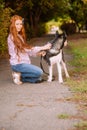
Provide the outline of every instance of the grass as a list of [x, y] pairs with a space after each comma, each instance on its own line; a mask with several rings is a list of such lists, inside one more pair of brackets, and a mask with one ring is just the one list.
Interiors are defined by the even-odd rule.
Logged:
[[76, 129], [77, 130], [87, 130], [87, 121], [81, 121], [83, 122], [79, 122], [79, 123], [75, 125]]
[[[68, 54], [71, 54], [73, 58], [71, 59], [69, 63], [72, 68], [69, 73], [70, 73], [70, 77], [72, 78], [68, 79], [67, 79], [66, 83], [70, 88], [72, 92], [73, 90], [73, 95], [74, 95], [71, 100], [74, 100], [77, 104], [78, 102], [79, 108], [79, 110], [81, 110], [83, 114], [84, 115], [82, 116], [87, 118], [87, 34], [85, 38], [81, 37], [77, 38], [73, 37], [69, 40], [69, 45], [68, 43], [69, 49], [66, 50], [68, 50]], [[75, 130], [87, 130], [87, 121], [84, 120], [86, 119], [81, 119], [82, 121], [75, 125]]]
[[59, 117], [57, 118], [62, 119], [67, 119], [71, 116], [66, 113], [64, 113], [57, 116]]
[[[70, 65], [74, 67], [73, 68], [70, 72], [71, 78], [67, 80], [68, 85], [72, 87], [71, 88], [74, 92], [79, 93], [87, 93], [87, 38], [82, 38], [81, 40], [81, 38], [77, 40], [68, 41], [70, 42], [69, 45], [69, 49], [70, 47], [69, 52], [70, 53], [74, 56], [73, 57], [72, 61], [70, 61]], [[87, 100], [87, 97], [86, 98]]]
[[[83, 117], [84, 117], [87, 118], [87, 37], [85, 38], [79, 38], [77, 39], [73, 38], [69, 40], [68, 49], [67, 47], [68, 53], [68, 54], [72, 56], [71, 61], [70, 59], [69, 63], [72, 68], [69, 72], [70, 76], [70, 79], [68, 79], [67, 78], [66, 83], [70, 88], [73, 93], [73, 96], [71, 100], [72, 100], [77, 103], [78, 103], [79, 107], [79, 109], [82, 113]], [[87, 130], [87, 122], [85, 123], [83, 122], [79, 124], [78, 125], [76, 128], [76, 130]], [[84, 119], [84, 118], [80, 120], [83, 120], [84, 122]]]
[[70, 63], [75, 66], [77, 71], [80, 72], [82, 71], [80, 70], [85, 71], [87, 71], [86, 68], [87, 70], [87, 39], [83, 39], [81, 40], [82, 39], [79, 40], [75, 42], [75, 41], [72, 43], [70, 43], [71, 50], [73, 54], [74, 58], [72, 62]]

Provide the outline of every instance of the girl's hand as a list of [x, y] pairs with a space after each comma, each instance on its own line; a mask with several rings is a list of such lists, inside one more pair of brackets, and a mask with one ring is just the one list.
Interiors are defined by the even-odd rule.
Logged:
[[46, 51], [41, 51], [36, 54], [39, 56], [45, 56], [46, 55]]
[[51, 48], [52, 44], [48, 42], [47, 44], [43, 46], [43, 50], [49, 50]]

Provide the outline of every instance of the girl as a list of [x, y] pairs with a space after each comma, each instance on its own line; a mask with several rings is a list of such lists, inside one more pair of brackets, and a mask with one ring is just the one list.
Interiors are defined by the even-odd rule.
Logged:
[[49, 43], [43, 46], [39, 46], [33, 47], [29, 46], [26, 41], [25, 31], [23, 23], [23, 18], [21, 16], [15, 15], [11, 18], [10, 30], [7, 40], [8, 45], [8, 49], [10, 57], [9, 62], [10, 60], [11, 69], [13, 70], [12, 74], [14, 83], [20, 85], [18, 84], [22, 84], [24, 82], [37, 83], [42, 81], [41, 78], [41, 77], [43, 73], [43, 71], [38, 67], [32, 64], [31, 63], [30, 56], [37, 56], [38, 52], [42, 50], [46, 50], [51, 48], [51, 44]]

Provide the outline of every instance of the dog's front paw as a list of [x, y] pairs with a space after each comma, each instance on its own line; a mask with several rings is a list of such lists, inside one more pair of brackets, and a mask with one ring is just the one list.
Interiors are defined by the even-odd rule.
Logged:
[[50, 79], [46, 80], [49, 82], [52, 82], [52, 80]]
[[63, 84], [63, 81], [59, 81], [60, 84]]
[[46, 81], [51, 82], [52, 80], [53, 79], [49, 76], [48, 75], [48, 80]]
[[59, 80], [59, 84], [60, 82], [62, 85], [63, 81], [64, 80]]

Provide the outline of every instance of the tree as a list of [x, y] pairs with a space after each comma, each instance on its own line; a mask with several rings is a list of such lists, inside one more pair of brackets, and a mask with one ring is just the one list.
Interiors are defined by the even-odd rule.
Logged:
[[10, 15], [12, 10], [9, 8], [4, 8], [4, 4], [3, 0], [0, 0], [0, 55], [3, 55], [5, 51], [6, 53], [7, 51], [7, 40], [8, 30], [10, 18]]
[[86, 18], [85, 20], [85, 18], [86, 16], [84, 12], [85, 12], [85, 5], [82, 0], [77, 0], [79, 1], [74, 0], [70, 0], [70, 3], [71, 7], [69, 11], [69, 14], [72, 20], [75, 21], [76, 24], [79, 30], [79, 33], [85, 23]]
[[13, 7], [11, 8], [15, 10], [15, 13], [17, 13], [24, 17], [25, 18], [25, 22], [26, 20], [28, 24], [29, 22], [30, 29], [32, 33], [33, 31], [33, 35], [36, 36], [38, 32], [38, 28], [40, 24], [41, 23], [45, 22], [51, 19], [53, 19], [54, 16], [55, 19], [59, 16], [57, 15], [61, 16], [59, 15], [64, 15], [64, 13], [67, 13], [67, 10], [69, 6], [68, 4], [68, 0], [60, 0], [62, 1], [58, 0], [23, 0], [19, 1], [21, 0], [15, 0], [17, 1], [13, 0], [11, 3], [11, 0], [10, 1], [9, 3], [9, 0], [6, 0], [6, 3], [8, 3], [7, 6]]
[[81, 0], [86, 4], [87, 4], [87, 0]]

